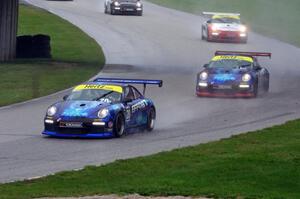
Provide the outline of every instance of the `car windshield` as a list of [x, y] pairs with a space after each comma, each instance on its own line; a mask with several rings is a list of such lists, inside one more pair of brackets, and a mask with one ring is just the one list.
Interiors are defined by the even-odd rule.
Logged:
[[230, 23], [241, 24], [241, 21], [238, 19], [227, 17], [223, 17], [225, 18], [220, 18], [212, 19], [211, 22], [214, 23]]
[[211, 61], [208, 66], [208, 68], [224, 68], [237, 69], [250, 68], [252, 65], [252, 63], [248, 61], [243, 60], [231, 59], [225, 59], [223, 60]]
[[82, 90], [76, 90], [71, 93], [68, 97], [67, 100], [74, 100], [93, 101], [98, 101], [106, 103], [113, 103], [120, 102], [121, 100], [121, 93], [109, 90], [99, 89], [84, 89]]

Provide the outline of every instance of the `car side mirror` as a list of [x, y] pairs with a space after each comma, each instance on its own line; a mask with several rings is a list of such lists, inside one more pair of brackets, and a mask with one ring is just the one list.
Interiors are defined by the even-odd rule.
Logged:
[[66, 101], [69, 96], [67, 95], [66, 94], [63, 98], [64, 101]]
[[204, 68], [208, 68], [209, 64], [204, 64], [203, 66]]

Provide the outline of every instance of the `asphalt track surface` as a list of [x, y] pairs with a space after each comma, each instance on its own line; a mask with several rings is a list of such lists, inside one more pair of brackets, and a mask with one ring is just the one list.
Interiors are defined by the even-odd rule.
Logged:
[[[58, 171], [82, 168], [86, 165], [98, 165], [116, 160], [146, 155], [181, 147], [197, 144], [228, 137], [232, 135], [282, 123], [288, 120], [300, 117], [300, 94], [299, 90], [300, 80], [300, 49], [288, 44], [256, 34], [251, 33], [248, 44], [238, 44], [208, 43], [201, 40], [201, 24], [204, 19], [200, 17], [146, 3], [144, 17], [130, 16], [112, 16], [103, 14], [103, 0], [76, 0], [69, 2], [35, 0], [28, 1], [46, 9], [66, 19], [79, 27], [91, 36], [103, 47], [107, 61], [107, 66], [99, 75], [105, 77], [151, 78], [164, 80], [164, 88], [149, 87], [147, 95], [154, 99], [158, 112], [156, 130], [151, 133], [138, 133], [126, 136], [120, 139], [92, 140], [44, 138], [40, 133], [43, 128], [43, 119], [47, 106], [60, 99], [67, 92], [63, 92], [22, 104], [5, 107], [0, 109], [0, 182], [6, 182], [50, 174]], [[215, 50], [269, 51], [273, 53], [273, 59], [263, 58], [259, 60], [268, 68], [271, 74], [271, 86], [269, 95], [260, 96], [256, 99], [235, 99], [197, 98], [194, 93], [196, 72], [212, 57]]]

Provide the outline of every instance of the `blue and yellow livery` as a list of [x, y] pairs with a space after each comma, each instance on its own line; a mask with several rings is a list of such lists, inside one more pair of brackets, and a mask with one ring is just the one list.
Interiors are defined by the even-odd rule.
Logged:
[[63, 101], [59, 101], [48, 108], [44, 121], [44, 127], [43, 135], [58, 137], [100, 138], [113, 137], [122, 137], [125, 133], [134, 131], [136, 129], [145, 129], [149, 131], [153, 130], [155, 124], [156, 114], [156, 110], [152, 100], [144, 97], [137, 89], [129, 84], [140, 84], [144, 85], [144, 92], [147, 84], [162, 86], [163, 82], [159, 80], [119, 79], [115, 78], [97, 78], [94, 81], [79, 85], [74, 88], [70, 95], [65, 96]]
[[206, 96], [229, 97], [256, 97], [259, 91], [268, 92], [269, 88], [269, 73], [267, 69], [260, 66], [258, 62], [256, 57], [260, 56], [264, 56], [271, 57], [271, 53], [249, 52], [223, 51], [217, 51], [212, 59], [209, 63], [204, 65], [204, 70], [197, 74], [196, 95], [202, 97]]

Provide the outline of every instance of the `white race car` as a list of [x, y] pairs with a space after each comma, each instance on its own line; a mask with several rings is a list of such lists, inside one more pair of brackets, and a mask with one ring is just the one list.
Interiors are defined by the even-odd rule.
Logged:
[[119, 14], [135, 14], [139, 16], [142, 16], [143, 14], [143, 5], [141, 1], [142, 0], [105, 0], [104, 8], [106, 14], [110, 14], [114, 15]]
[[247, 43], [248, 35], [247, 27], [243, 24], [242, 23], [240, 19], [240, 14], [236, 13], [221, 13], [207, 12], [203, 12], [204, 17], [205, 16], [209, 16], [211, 18], [205, 22], [202, 26], [202, 39], [205, 40], [209, 41], [226, 42], [232, 42]]

